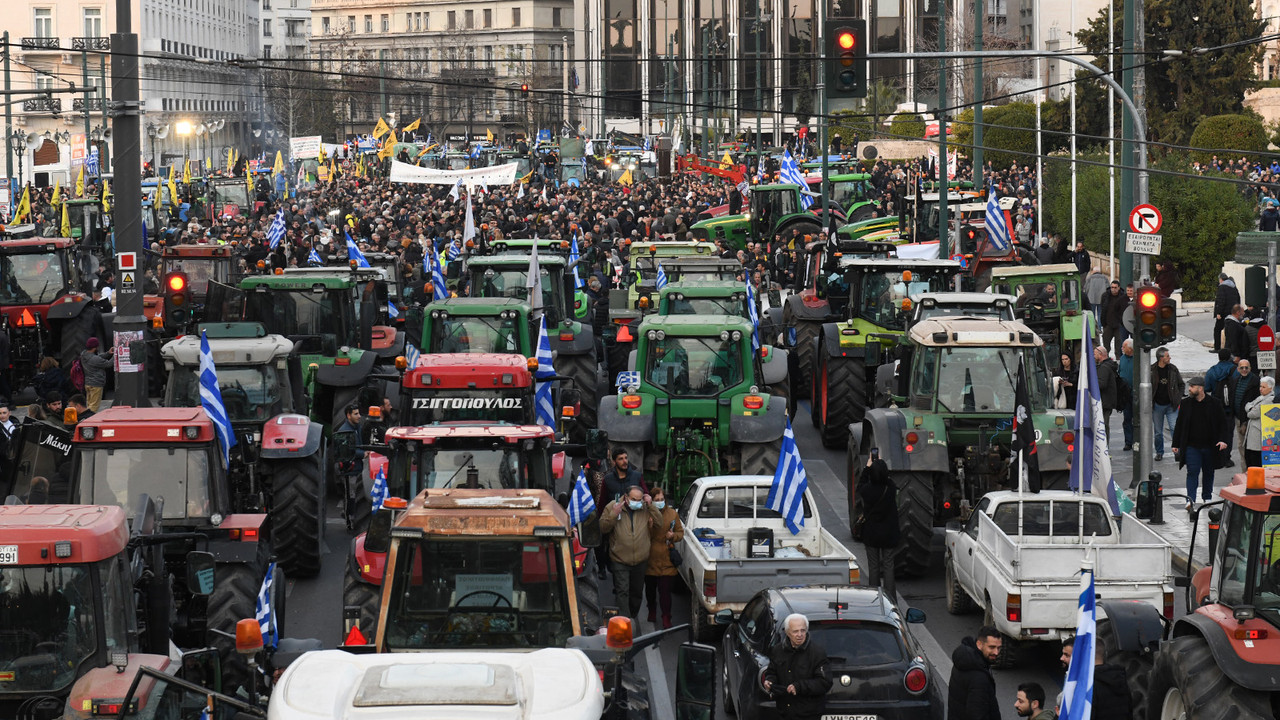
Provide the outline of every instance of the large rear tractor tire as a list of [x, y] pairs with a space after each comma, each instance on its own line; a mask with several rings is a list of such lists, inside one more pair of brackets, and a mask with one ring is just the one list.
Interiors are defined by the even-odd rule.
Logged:
[[602, 624], [603, 615], [600, 598], [600, 581], [597, 564], [598, 560], [597, 556], [604, 546], [587, 553], [587, 558], [582, 571], [576, 580], [577, 600], [581, 623], [584, 634], [593, 634]]
[[361, 632], [369, 643], [374, 643], [379, 616], [381, 597], [381, 588], [357, 578], [349, 568], [346, 577], [343, 598], [343, 607], [359, 607], [358, 625]]
[[1154, 660], [1153, 653], [1146, 653], [1120, 650], [1109, 619], [1097, 620], [1097, 639], [1103, 647], [1104, 662], [1122, 667], [1125, 671], [1131, 696], [1132, 720], [1146, 720], [1148, 707], [1148, 696]]
[[934, 520], [934, 482], [930, 473], [895, 472], [891, 474], [896, 486], [902, 538], [902, 543], [896, 555], [896, 571], [901, 576], [922, 576], [929, 569]]
[[796, 337], [794, 351], [796, 372], [794, 380], [798, 392], [796, 397], [807, 397], [810, 390], [814, 366], [814, 343], [820, 332], [821, 325], [817, 322], [798, 320], [793, 320], [791, 324], [794, 328]]
[[1145, 720], [1250, 720], [1274, 717], [1268, 693], [1249, 690], [1233, 683], [1218, 666], [1206, 641], [1200, 635], [1185, 635], [1163, 643], [1154, 659]]
[[838, 449], [847, 443], [849, 435], [848, 424], [862, 421], [865, 415], [867, 391], [864, 362], [860, 359], [828, 357], [824, 352], [820, 363], [818, 389], [821, 397], [814, 402], [818, 406], [821, 441], [824, 447], [830, 449]]
[[740, 445], [740, 457], [741, 475], [773, 475], [780, 460], [782, 437], [769, 442], [753, 443], [744, 443]]
[[580, 424], [586, 428], [596, 428], [600, 393], [600, 386], [598, 364], [592, 353], [575, 355], [560, 355], [557, 359], [556, 374], [574, 378], [574, 387], [579, 391], [581, 399], [581, 411]]
[[101, 312], [91, 305], [86, 305], [78, 315], [63, 322], [61, 326], [60, 341], [60, 361], [64, 372], [69, 373], [71, 364], [86, 348], [87, 340], [92, 337], [100, 337], [102, 328]]
[[[213, 592], [208, 598], [206, 641], [208, 645], [217, 649], [221, 658], [223, 691], [233, 695], [238, 688], [247, 687], [250, 680], [250, 670], [243, 655], [238, 653], [235, 646], [236, 624], [241, 620], [255, 617], [256, 599], [262, 584], [263, 572], [256, 563], [243, 564], [219, 564], [216, 569], [217, 580]], [[284, 597], [283, 570], [275, 578], [280, 584], [278, 597]], [[283, 618], [282, 607], [273, 607], [279, 623]]]
[[271, 512], [273, 541], [278, 561], [290, 576], [297, 578], [315, 577], [320, 572], [324, 533], [325, 490], [323, 484], [323, 469], [319, 463], [320, 454], [311, 457], [272, 463], [276, 468], [272, 478], [272, 503]]

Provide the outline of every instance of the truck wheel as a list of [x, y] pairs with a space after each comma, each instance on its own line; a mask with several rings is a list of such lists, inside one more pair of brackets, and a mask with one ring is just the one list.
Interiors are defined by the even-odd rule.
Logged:
[[848, 425], [854, 422], [861, 422], [865, 414], [866, 396], [866, 379], [864, 362], [858, 359], [828, 357], [823, 353], [819, 390], [822, 394], [821, 401], [820, 430], [823, 447], [836, 450], [846, 443], [849, 436]]
[[61, 351], [61, 367], [69, 373], [71, 364], [86, 347], [87, 340], [91, 337], [98, 337], [102, 324], [100, 311], [91, 305], [86, 305], [78, 315], [61, 323], [60, 343]]
[[904, 576], [923, 576], [929, 567], [935, 505], [934, 500], [934, 483], [930, 473], [895, 472], [892, 476], [897, 492], [902, 538], [902, 543], [896, 555], [896, 572]]
[[770, 442], [754, 443], [744, 443], [740, 445], [740, 472], [744, 475], [773, 475], [776, 470], [781, 452], [782, 437]]
[[[236, 625], [240, 620], [255, 617], [256, 598], [262, 583], [262, 573], [255, 564], [221, 564], [216, 567], [217, 579], [213, 592], [208, 598], [206, 644], [217, 649], [222, 660], [223, 693], [233, 694], [238, 688], [247, 686], [250, 680], [250, 672], [244, 657], [236, 652], [235, 643]], [[214, 630], [222, 631], [225, 635]]]
[[[597, 428], [597, 418], [600, 395], [598, 365], [592, 353], [576, 355], [560, 355], [557, 359], [556, 374], [574, 378], [574, 386], [579, 390], [581, 401], [581, 415], [579, 425], [588, 428]], [[583, 430], [579, 430], [577, 434], [585, 434]]]
[[692, 593], [691, 600], [690, 629], [694, 642], [709, 642], [713, 640], [715, 635], [715, 628], [711, 623], [707, 613], [703, 608], [697, 593]]
[[1069, 482], [1070, 470], [1057, 470], [1055, 471], [1046, 471], [1041, 473], [1042, 489], [1047, 490], [1065, 490], [1069, 489]]
[[1273, 717], [1268, 693], [1249, 690], [1233, 683], [1218, 666], [1206, 641], [1200, 635], [1186, 635], [1164, 642], [1155, 656], [1145, 720], [1171, 720], [1187, 718], [1202, 720], [1269, 718]]
[[380, 610], [381, 596], [381, 588], [366, 582], [358, 578], [348, 568], [343, 597], [343, 607], [358, 607], [360, 611], [358, 621], [359, 629], [369, 643], [374, 643]]
[[972, 600], [956, 578], [954, 573], [950, 554], [948, 554], [945, 564], [946, 579], [945, 580], [947, 609], [949, 613], [958, 615], [967, 613], [972, 610], [973, 606]]
[[1147, 716], [1148, 692], [1152, 675], [1153, 658], [1151, 653], [1145, 653], [1119, 650], [1110, 619], [1097, 620], [1097, 641], [1102, 644], [1105, 663], [1117, 665], [1125, 669], [1131, 696], [1131, 707], [1134, 720], [1144, 720]]
[[320, 571], [322, 550], [324, 539], [324, 490], [322, 472], [317, 455], [308, 458], [272, 463], [275, 467], [272, 479], [272, 506], [270, 510], [273, 538], [278, 561], [290, 576], [301, 578], [315, 577]]
[[794, 349], [796, 366], [796, 388], [803, 392], [798, 392], [797, 397], [803, 397], [808, 396], [812, 374], [814, 358], [814, 342], [819, 334], [821, 326], [818, 322], [798, 320], [784, 321], [784, 328], [789, 325], [795, 328], [796, 341]]
[[[1016, 668], [1019, 657], [1020, 644], [1016, 639], [1001, 633], [1002, 645], [999, 655], [993, 666], [1004, 670]], [[983, 626], [995, 627], [991, 598], [987, 596], [985, 604]]]

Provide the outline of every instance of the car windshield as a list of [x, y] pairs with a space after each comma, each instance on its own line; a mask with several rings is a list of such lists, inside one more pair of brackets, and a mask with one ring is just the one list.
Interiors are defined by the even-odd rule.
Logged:
[[309, 290], [285, 290], [251, 291], [247, 293], [245, 320], [262, 323], [267, 333], [284, 335], [288, 337], [311, 336], [332, 338], [337, 345], [355, 346], [353, 307], [345, 290], [339, 290], [316, 293]]
[[714, 397], [726, 389], [741, 384], [743, 377], [741, 339], [722, 339], [718, 337], [678, 337], [669, 335], [664, 338], [649, 341], [645, 367], [645, 377], [648, 383], [664, 390], [671, 395], [689, 397]]
[[823, 648], [832, 664], [843, 668], [875, 666], [902, 662], [906, 654], [906, 648], [897, 629], [883, 622], [848, 620], [814, 621], [810, 627], [811, 640]]
[[[218, 384], [228, 417], [232, 423], [254, 423], [259, 424], [283, 411], [282, 405], [283, 393], [279, 372], [274, 365], [237, 366], [224, 364], [217, 367]], [[170, 377], [167, 404], [172, 407], [198, 407], [202, 405], [197, 367], [185, 366], [175, 368]]]
[[66, 284], [61, 254], [54, 252], [11, 254], [0, 256], [0, 304], [42, 304], [52, 302], [60, 293]]
[[451, 317], [438, 319], [433, 322], [433, 333], [429, 353], [521, 353], [519, 327], [520, 318], [482, 317]]
[[742, 317], [747, 317], [747, 313], [744, 294], [731, 297], [714, 298], [704, 297], [691, 297], [674, 294], [668, 297], [668, 315], [724, 315]]
[[79, 504], [117, 505], [129, 509], [134, 507], [139, 496], [145, 493], [158, 502], [163, 502], [162, 518], [207, 518], [210, 513], [209, 484], [209, 449], [203, 446], [172, 445], [160, 447], [147, 447], [81, 448], [78, 453], [78, 472]]
[[100, 594], [94, 583], [92, 566], [51, 564], [33, 567], [0, 566], [0, 694], [11, 692], [52, 691], [66, 688], [80, 675], [79, 666], [96, 652], [98, 640], [97, 613], [94, 606]]
[[410, 392], [407, 417], [402, 418], [403, 424], [411, 426], [426, 425], [443, 422], [470, 421], [483, 421], [489, 423], [523, 424], [535, 422], [532, 403], [526, 401], [527, 389], [495, 390], [489, 389], [467, 390], [458, 389], [438, 390], [415, 389]]
[[946, 290], [948, 277], [942, 273], [927, 274], [919, 271], [905, 271], [898, 268], [883, 271], [863, 273], [859, 297], [858, 315], [876, 325], [887, 328], [902, 329], [910, 315], [911, 308], [923, 293]]
[[[528, 275], [527, 270], [485, 268], [475, 268], [473, 279], [473, 286], [476, 290], [474, 297], [500, 297], [527, 300], [529, 296], [529, 289], [526, 285]], [[541, 272], [542, 301], [543, 307], [559, 307], [557, 288], [548, 269], [542, 267]]]
[[921, 395], [936, 391], [938, 404], [941, 410], [955, 413], [1002, 414], [1011, 415], [1015, 407], [1015, 380], [1018, 370], [1019, 355], [1023, 358], [1027, 371], [1029, 399], [1033, 410], [1048, 408], [1048, 374], [1041, 352], [1036, 348], [982, 347], [945, 347], [929, 349], [921, 354], [915, 368], [916, 376], [913, 385]]
[[208, 294], [208, 284], [211, 280], [223, 283], [228, 282], [229, 258], [179, 257], [166, 257], [164, 261], [166, 275], [173, 272], [184, 272], [188, 278], [188, 285], [194, 296], [203, 297]]
[[517, 538], [457, 539], [429, 536], [421, 540], [399, 539], [388, 581], [392, 587], [386, 623], [386, 646], [391, 650], [482, 648], [528, 648], [563, 647], [573, 631], [562, 550], [559, 542]]

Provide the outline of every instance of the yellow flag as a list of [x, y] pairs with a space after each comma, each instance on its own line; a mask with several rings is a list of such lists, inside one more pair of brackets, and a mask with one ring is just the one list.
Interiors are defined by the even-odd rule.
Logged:
[[64, 203], [62, 207], [61, 224], [60, 230], [62, 238], [71, 238], [71, 227], [69, 217], [68, 206]]
[[629, 186], [633, 184], [633, 177], [630, 168], [621, 175], [618, 180], [619, 184], [621, 184]]
[[204, 176], [211, 176], [213, 169], [213, 163], [212, 158], [206, 158], [206, 163], [204, 167]]
[[493, 143], [494, 139], [494, 136], [491, 129], [487, 129], [486, 132], [487, 139], [489, 143]]
[[14, 213], [14, 222], [19, 222], [25, 219], [31, 212], [29, 192], [29, 186], [24, 188], [20, 201]]
[[406, 133], [411, 132], [417, 130], [420, 126], [420, 118], [417, 118], [411, 123], [405, 126], [402, 131]]
[[245, 177], [247, 190], [251, 203], [253, 200], [254, 188], [253, 173], [251, 169], [246, 164], [245, 173]]
[[84, 167], [82, 164], [78, 177], [75, 190], [77, 198], [83, 197], [85, 189], [85, 172]]
[[183, 183], [189, 185], [191, 182], [190, 160], [187, 158], [184, 162]]
[[388, 133], [387, 139], [378, 153], [378, 158], [381, 160], [392, 156], [394, 152], [394, 148], [397, 142], [394, 130], [393, 130]]
[[373, 137], [376, 139], [380, 139], [382, 135], [388, 133], [391, 129], [383, 118], [379, 118], [377, 123], [373, 132]]
[[109, 214], [111, 209], [109, 199], [110, 196], [109, 181], [104, 179], [101, 200], [102, 209], [104, 214]]
[[170, 205], [175, 208], [178, 206], [177, 193], [175, 181], [175, 166], [171, 165], [168, 178], [169, 198]]
[[326, 156], [322, 142], [319, 151], [318, 160], [318, 164], [323, 164], [326, 160]]
[[51, 198], [51, 204], [55, 206], [59, 205], [61, 203], [60, 184], [60, 180], [55, 180], [55, 189]]
[[329, 160], [329, 177], [330, 181], [336, 179], [336, 169], [334, 159], [331, 157]]
[[285, 165], [283, 160], [281, 150], [280, 152], [278, 149], [273, 167], [273, 176], [281, 174], [285, 171]]
[[228, 147], [227, 154], [227, 169], [229, 173], [234, 166], [234, 150]]

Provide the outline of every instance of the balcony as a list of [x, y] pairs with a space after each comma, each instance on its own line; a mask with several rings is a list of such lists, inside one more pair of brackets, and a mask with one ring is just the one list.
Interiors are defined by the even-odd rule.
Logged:
[[56, 51], [60, 49], [59, 37], [23, 37], [21, 40], [21, 47], [23, 51]]
[[86, 99], [82, 97], [77, 97], [72, 99], [72, 110], [76, 112], [100, 112], [104, 110], [105, 98], [93, 97]]
[[73, 50], [88, 51], [110, 51], [110, 41], [109, 37], [73, 37], [71, 47]]
[[60, 98], [41, 97], [32, 99], [24, 100], [22, 106], [23, 111], [29, 113], [39, 113], [43, 112], [52, 113], [60, 113], [62, 109], [62, 103]]

